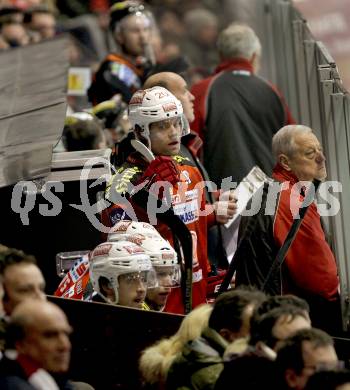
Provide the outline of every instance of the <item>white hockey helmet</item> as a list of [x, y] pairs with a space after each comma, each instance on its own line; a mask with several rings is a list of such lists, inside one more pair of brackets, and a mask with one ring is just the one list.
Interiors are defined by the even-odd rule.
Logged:
[[181, 275], [181, 271], [178, 263], [177, 254], [168, 241], [164, 239], [154, 227], [148, 223], [131, 221], [121, 221], [112, 227], [108, 236], [108, 241], [115, 242], [113, 241], [124, 240], [129, 241], [141, 247], [150, 258], [152, 265], [156, 272], [159, 284], [164, 285], [166, 277], [167, 274], [167, 285], [174, 287], [180, 286]]
[[[129, 120], [134, 130], [137, 124], [141, 130], [141, 137], [145, 138], [150, 146], [149, 130], [150, 124], [172, 118], [180, 117], [182, 121], [182, 135], [185, 135], [189, 133], [189, 128], [186, 123], [181, 102], [169, 91], [163, 87], [155, 86], [155, 87], [143, 90], [139, 90], [135, 92], [130, 101], [128, 110]], [[139, 137], [138, 133], [134, 134]]]
[[160, 236], [158, 232], [152, 225], [145, 222], [140, 222], [127, 220], [123, 220], [116, 223], [110, 230], [108, 234], [108, 241], [118, 241], [122, 239], [127, 235], [134, 234], [138, 234], [136, 233], [142, 234], [146, 236], [153, 236], [157, 237]]
[[91, 252], [90, 259], [90, 278], [95, 291], [106, 300], [107, 300], [101, 289], [99, 279], [102, 277], [106, 278], [111, 284], [115, 293], [115, 301], [110, 303], [118, 304], [119, 300], [119, 292], [118, 294], [119, 283], [118, 279], [120, 275], [132, 274], [134, 277], [138, 276], [145, 284], [146, 287], [155, 287], [157, 282], [150, 258], [141, 247], [129, 241], [120, 241], [116, 242], [108, 242], [100, 244]]

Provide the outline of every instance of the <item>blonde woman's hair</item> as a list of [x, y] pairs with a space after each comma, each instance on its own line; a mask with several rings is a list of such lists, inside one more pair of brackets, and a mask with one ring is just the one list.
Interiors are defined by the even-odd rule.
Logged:
[[163, 384], [165, 383], [168, 371], [177, 354], [182, 351], [183, 348], [186, 343], [199, 337], [204, 329], [208, 326], [208, 321], [212, 310], [212, 306], [208, 304], [202, 304], [190, 312], [183, 320], [177, 332], [171, 337], [167, 339], [163, 339], [143, 351], [139, 363], [139, 368], [145, 382], [151, 384], [159, 383]]

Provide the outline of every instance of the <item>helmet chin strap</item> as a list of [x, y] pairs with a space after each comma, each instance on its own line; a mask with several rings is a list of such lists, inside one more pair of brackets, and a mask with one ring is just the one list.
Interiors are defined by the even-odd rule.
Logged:
[[188, 120], [185, 115], [186, 114], [182, 114], [181, 116], [182, 128], [182, 136], [186, 135], [190, 133], [190, 125]]

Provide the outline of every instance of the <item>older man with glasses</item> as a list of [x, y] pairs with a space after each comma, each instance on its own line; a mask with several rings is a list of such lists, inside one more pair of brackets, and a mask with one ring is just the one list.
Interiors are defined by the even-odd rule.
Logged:
[[285, 341], [283, 346], [278, 350], [276, 362], [281, 378], [281, 389], [291, 389], [300, 390], [304, 389], [310, 376], [314, 374], [316, 371], [323, 370], [339, 369], [343, 367], [343, 362], [339, 361], [334, 347], [332, 338], [326, 333], [318, 329], [313, 328], [300, 330]]

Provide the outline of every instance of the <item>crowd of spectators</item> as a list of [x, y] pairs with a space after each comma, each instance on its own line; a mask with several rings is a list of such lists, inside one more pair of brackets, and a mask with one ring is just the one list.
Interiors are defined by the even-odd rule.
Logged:
[[[149, 347], [140, 356], [140, 369], [146, 389], [223, 389], [231, 386], [238, 389], [346, 389], [350, 384], [350, 374], [339, 361], [331, 338], [325, 331], [336, 332], [342, 325], [336, 260], [324, 234], [318, 209], [313, 201], [283, 261], [277, 265], [275, 260], [313, 184], [326, 179], [325, 153], [311, 128], [296, 124], [281, 93], [257, 74], [263, 49], [253, 29], [247, 25], [226, 20], [224, 12], [216, 14], [216, 1], [56, 1], [0, 1], [0, 50], [8, 50], [54, 38], [64, 32], [70, 34], [69, 60], [72, 66], [90, 66], [93, 76], [82, 108], [71, 97], [60, 144], [55, 151], [78, 151], [111, 148], [115, 170], [105, 189], [105, 209], [99, 214], [105, 229], [96, 248], [87, 248], [90, 254], [79, 259], [63, 278], [54, 294], [63, 298], [99, 302], [142, 310], [186, 315], [176, 334]], [[44, 277], [34, 258], [16, 249], [0, 247], [1, 343], [0, 388], [56, 389], [89, 388], [87, 384], [71, 382], [68, 375], [71, 347], [69, 339], [71, 328], [63, 311], [46, 300]], [[237, 185], [256, 164], [279, 185], [271, 212], [267, 213], [270, 180], [253, 198], [260, 196], [261, 209], [254, 215], [238, 216], [237, 230], [230, 233], [237, 241], [237, 250], [231, 260], [222, 237], [223, 227], [237, 217], [239, 194], [222, 184], [228, 176]], [[228, 292], [216, 294], [231, 264], [236, 271]], [[214, 182], [205, 190], [201, 185], [205, 180]]]

